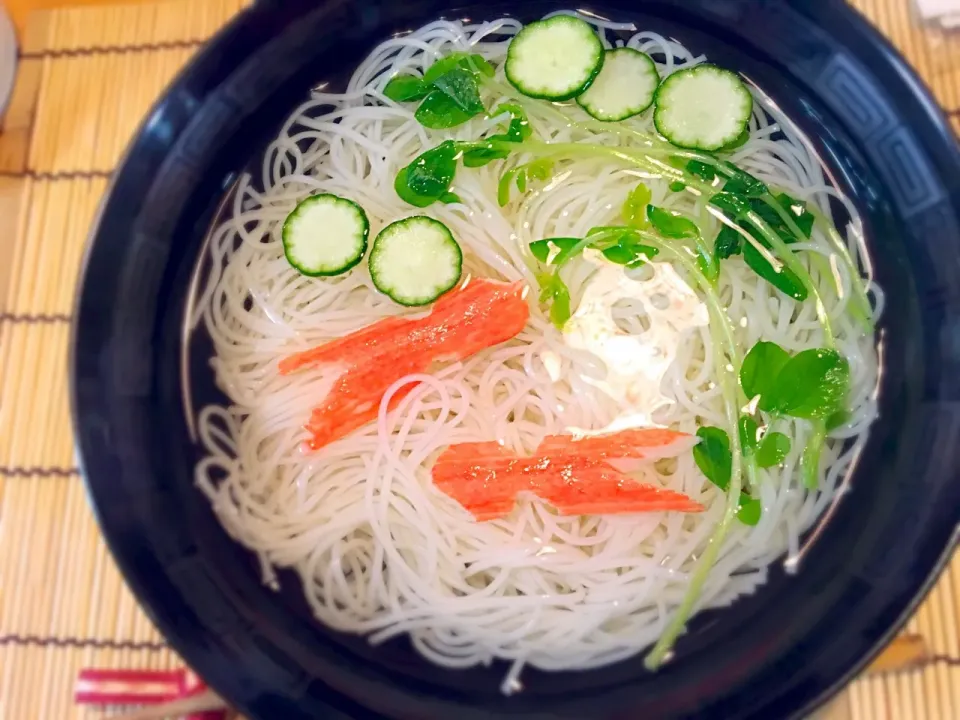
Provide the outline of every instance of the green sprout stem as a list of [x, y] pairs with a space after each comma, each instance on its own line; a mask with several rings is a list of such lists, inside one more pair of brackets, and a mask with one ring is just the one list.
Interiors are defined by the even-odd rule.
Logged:
[[679, 606], [644, 661], [648, 669], [655, 670], [666, 660], [676, 640], [684, 630], [702, 589], [717, 558], [738, 510], [742, 485], [743, 455], [738, 428], [739, 412], [737, 370], [739, 363], [739, 354], [730, 321], [712, 284], [682, 248], [678, 248], [649, 233], [639, 233], [644, 241], [657, 248], [666, 257], [671, 258], [693, 278], [702, 291], [712, 321], [710, 326], [719, 329], [722, 342], [714, 344], [714, 361], [717, 365], [732, 453], [731, 478], [723, 514], [711, 537], [707, 548], [697, 561], [687, 590]]

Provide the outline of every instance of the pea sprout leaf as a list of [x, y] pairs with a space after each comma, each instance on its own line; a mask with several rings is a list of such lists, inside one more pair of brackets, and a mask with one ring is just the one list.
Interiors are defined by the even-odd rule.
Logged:
[[549, 303], [550, 307], [549, 313], [552, 324], [561, 331], [571, 316], [571, 301], [569, 289], [560, 277], [558, 272], [549, 273], [538, 273], [536, 277], [541, 289], [539, 299], [540, 303]]
[[[557, 258], [561, 252], [570, 250], [580, 242], [579, 238], [559, 237], [554, 238], [547, 238], [535, 241], [529, 244], [530, 251], [539, 262], [546, 264], [551, 262], [555, 263]], [[554, 257], [550, 258], [552, 253], [554, 253]]]
[[742, 195], [729, 192], [725, 190], [714, 195], [710, 201], [710, 205], [718, 208], [726, 214], [731, 220], [739, 220], [745, 217], [752, 208], [748, 198]]
[[697, 160], [692, 160], [685, 164], [685, 169], [690, 173], [699, 178], [707, 182], [713, 182], [717, 175], [716, 171], [713, 166]]
[[732, 460], [729, 437], [725, 431], [720, 428], [708, 426], [699, 428], [696, 434], [701, 440], [693, 449], [693, 454], [696, 465], [707, 479], [722, 490], [726, 490], [729, 486], [731, 477]]
[[639, 183], [627, 196], [621, 210], [621, 215], [626, 225], [640, 229], [647, 227], [649, 223], [647, 215], [652, 196], [650, 189], [643, 183]]
[[674, 181], [669, 184], [669, 189], [673, 192], [681, 192], [687, 188], [686, 184], [682, 182], [678, 181]]
[[439, 198], [440, 202], [446, 204], [457, 203], [461, 203], [462, 199], [455, 193], [449, 191], [442, 194]]
[[515, 176], [516, 180], [516, 186], [520, 193], [526, 192], [527, 186], [527, 172], [526, 168], [519, 168]]
[[423, 82], [422, 78], [411, 75], [405, 75], [401, 74], [390, 79], [384, 88], [383, 93], [386, 97], [397, 102], [406, 102], [419, 100], [426, 96], [430, 90], [430, 86]]
[[751, 242], [743, 242], [743, 254], [745, 262], [759, 276], [788, 296], [799, 302], [805, 301], [808, 296], [808, 290], [800, 278], [791, 270], [784, 266], [775, 267]]
[[495, 135], [490, 139], [501, 139], [508, 142], [522, 143], [532, 135], [532, 131], [526, 113], [522, 107], [514, 103], [502, 103], [495, 109], [487, 114], [491, 117], [497, 117], [505, 113], [509, 113], [510, 119], [506, 133], [499, 135]]
[[472, 114], [466, 112], [447, 94], [438, 90], [432, 90], [424, 99], [415, 112], [415, 117], [420, 124], [431, 129], [446, 129], [462, 124], [471, 118]]
[[844, 405], [850, 384], [850, 373], [848, 361], [837, 350], [818, 348], [805, 350], [791, 357], [775, 343], [763, 341], [757, 343], [745, 357], [740, 372], [741, 385], [749, 398], [760, 396], [759, 408], [771, 413], [800, 418], [823, 420], [825, 429], [830, 421], [837, 422], [846, 417]]
[[[727, 490], [730, 484], [732, 469], [732, 458], [729, 437], [725, 431], [720, 428], [708, 426], [699, 428], [697, 432], [700, 441], [693, 449], [695, 463], [707, 479], [723, 491]], [[762, 508], [758, 500], [751, 498], [746, 492], [741, 492], [738, 504], [737, 516], [740, 521], [748, 525], [756, 525], [760, 518]]]
[[741, 493], [737, 515], [738, 519], [744, 524], [750, 526], [755, 526], [758, 524], [762, 514], [762, 506], [759, 499], [753, 498], [745, 493]]
[[758, 466], [762, 468], [767, 468], [777, 466], [785, 459], [791, 448], [791, 440], [785, 435], [778, 432], [771, 432], [764, 435], [756, 450], [756, 461]]
[[769, 192], [767, 185], [757, 178], [730, 162], [724, 162], [721, 168], [730, 175], [722, 188], [725, 193], [750, 198], [760, 198]]
[[736, 229], [728, 225], [724, 224], [717, 236], [714, 246], [714, 254], [719, 261], [741, 253], [742, 236]]
[[753, 417], [744, 415], [740, 417], [738, 428], [743, 455], [748, 457], [753, 455], [758, 446], [760, 433], [758, 424]]
[[480, 167], [499, 159], [503, 159], [509, 156], [509, 151], [490, 142], [487, 146], [472, 148], [464, 151], [462, 158], [464, 166], [469, 167]]
[[815, 217], [807, 208], [806, 203], [795, 199], [785, 193], [781, 193], [774, 196], [776, 202], [788, 212], [794, 216], [794, 221], [803, 234], [805, 238], [810, 238], [815, 221]]
[[644, 244], [636, 228], [624, 226], [598, 226], [590, 229], [586, 235], [586, 239], [594, 238], [590, 245], [603, 253], [606, 258], [612, 262], [632, 268], [638, 267], [659, 254], [658, 248]]
[[527, 164], [527, 168], [529, 177], [535, 180], [542, 181], [547, 180], [553, 172], [553, 161], [547, 158], [543, 158]]
[[833, 413], [826, 419], [825, 428], [827, 432], [831, 432], [836, 429], [848, 423], [852, 417], [849, 411], [842, 409]]
[[761, 397], [760, 408], [766, 410], [770, 409], [764, 406], [764, 399], [771, 391], [776, 384], [780, 373], [783, 368], [790, 360], [790, 355], [775, 343], [766, 341], [762, 341], [755, 344], [747, 354], [742, 363], [740, 371], [740, 382], [746, 396], [751, 399], [759, 395]]
[[478, 72], [483, 75], [491, 77], [495, 74], [493, 66], [480, 55], [461, 52], [454, 52], [434, 62], [426, 71], [423, 78], [424, 83], [431, 84], [443, 75], [455, 69], [461, 69], [473, 72]]
[[693, 221], [686, 217], [651, 205], [647, 205], [647, 216], [651, 224], [659, 233], [665, 237], [674, 239], [693, 238], [699, 237], [699, 228]]
[[780, 371], [775, 384], [765, 393], [762, 403], [767, 405], [771, 412], [806, 419], [825, 419], [842, 409], [850, 387], [850, 371], [848, 361], [837, 350], [815, 348], [800, 352], [789, 360]]
[[422, 95], [422, 101], [414, 115], [423, 126], [433, 129], [444, 129], [460, 125], [484, 110], [479, 91], [478, 74], [492, 74], [493, 68], [481, 56], [462, 53], [454, 53], [439, 60], [428, 68], [421, 81], [419, 91], [411, 84], [403, 86], [404, 90], [415, 95]]
[[500, 179], [498, 186], [498, 203], [502, 207], [509, 203], [511, 194], [511, 185], [515, 184], [521, 193], [526, 192], [529, 181], [548, 179], [553, 171], [553, 162], [547, 159], [540, 159], [507, 171]]
[[476, 79], [470, 72], [457, 68], [442, 75], [433, 82], [435, 89], [447, 95], [461, 109], [472, 116], [483, 112], [484, 108]]
[[511, 186], [517, 171], [515, 169], [505, 172], [501, 177], [498, 184], [498, 191], [497, 193], [498, 203], [502, 208], [510, 202]]
[[436, 147], [424, 152], [398, 173], [394, 186], [397, 193], [403, 200], [417, 207], [425, 207], [435, 202], [448, 192], [456, 171], [458, 149], [453, 141], [445, 141]]

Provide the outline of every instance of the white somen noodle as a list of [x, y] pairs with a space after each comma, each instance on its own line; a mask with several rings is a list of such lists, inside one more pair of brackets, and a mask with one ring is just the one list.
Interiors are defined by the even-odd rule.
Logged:
[[[503, 689], [516, 689], [521, 666], [570, 670], [596, 667], [632, 656], [656, 640], [687, 589], [689, 574], [722, 514], [725, 497], [699, 472], [689, 452], [646, 468], [644, 479], [684, 493], [707, 506], [706, 512], [561, 517], [537, 498], [524, 497], [505, 519], [480, 523], [430, 484], [430, 463], [452, 442], [501, 440], [516, 452], [531, 452], [545, 434], [608, 427], [627, 410], [602, 384], [603, 364], [555, 330], [530, 292], [531, 320], [519, 337], [453, 365], [398, 381], [384, 397], [377, 421], [312, 454], [302, 453], [303, 425], [337, 373], [331, 368], [280, 376], [278, 359], [406, 311], [374, 290], [365, 263], [337, 278], [305, 278], [284, 257], [278, 229], [297, 202], [314, 191], [333, 193], [360, 203], [370, 217], [372, 238], [386, 223], [415, 214], [428, 214], [446, 223], [465, 250], [464, 273], [535, 284], [526, 246], [543, 237], [582, 237], [590, 227], [616, 224], [624, 197], [643, 179], [658, 205], [704, 217], [701, 199], [611, 161], [563, 160], [560, 178], [499, 206], [496, 183], [513, 159], [459, 172], [453, 189], [463, 202], [417, 210], [399, 199], [392, 185], [399, 169], [444, 138], [475, 139], [498, 120], [481, 116], [447, 132], [426, 130], [413, 117], [414, 106], [394, 103], [381, 94], [387, 80], [401, 71], [418, 73], [454, 49], [477, 51], [500, 68], [509, 39], [522, 26], [513, 19], [477, 24], [439, 21], [382, 44], [358, 67], [343, 94], [319, 89], [291, 115], [265, 155], [258, 176], [240, 179], [227, 220], [213, 231], [194, 321], [215, 343], [214, 371], [230, 403], [202, 408], [197, 426], [205, 454], [195, 478], [229, 533], [259, 556], [266, 581], [275, 584], [274, 567], [294, 569], [316, 618], [334, 629], [367, 634], [374, 643], [407, 633], [420, 654], [445, 667], [467, 667], [501, 658], [513, 662]], [[831, 435], [821, 464], [819, 493], [803, 489], [798, 466], [810, 425], [784, 418], [776, 427], [794, 440], [784, 464], [760, 472], [761, 521], [753, 528], [736, 522], [705, 585], [697, 608], [723, 606], [765, 582], [768, 564], [784, 553], [796, 554], [800, 536], [829, 504], [859, 449], [876, 412], [877, 349], [845, 310], [854, 281], [844, 268], [814, 260], [834, 253], [819, 229], [798, 255], [821, 288], [838, 346], [851, 365], [850, 421]], [[688, 304], [689, 319], [681, 323], [653, 292], [617, 306], [619, 325], [670, 357], [657, 377], [647, 421], [692, 433], [701, 425], [724, 423], [709, 329], [691, 292], [667, 263], [659, 262], [635, 272], [638, 282], [675, 288]], [[731, 158], [743, 169], [830, 214], [839, 197], [807, 142], [756, 89], [750, 141]], [[734, 257], [723, 262], [719, 292], [743, 348], [767, 339], [792, 352], [824, 344], [814, 305], [788, 299]], [[663, 75], [705, 60], [672, 41], [645, 30], [625, 42], [654, 56]], [[531, 110], [530, 123], [542, 141], [563, 142], [583, 139], [584, 131], [558, 124], [552, 114]], [[576, 301], [587, 291], [596, 267], [585, 259], [564, 272]], [[860, 222], [850, 204], [846, 235], [852, 255], [864, 264]], [[607, 45], [623, 44], [625, 25], [596, 23]], [[409, 383], [417, 386], [388, 414], [389, 396]], [[611, 133], [591, 133], [594, 144], [628, 142]], [[650, 112], [624, 124], [652, 132]], [[883, 302], [879, 288], [870, 286], [876, 314]], [[494, 108], [499, 98], [487, 94], [485, 106]]]

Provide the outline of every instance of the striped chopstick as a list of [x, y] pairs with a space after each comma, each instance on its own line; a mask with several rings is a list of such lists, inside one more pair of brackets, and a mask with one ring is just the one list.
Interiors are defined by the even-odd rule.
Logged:
[[168, 671], [146, 670], [82, 669], [79, 674], [74, 690], [74, 700], [76, 704], [110, 706], [133, 705], [149, 706], [122, 717], [145, 720], [175, 716], [183, 716], [185, 720], [225, 720], [226, 704], [202, 682], [196, 674], [186, 668]]

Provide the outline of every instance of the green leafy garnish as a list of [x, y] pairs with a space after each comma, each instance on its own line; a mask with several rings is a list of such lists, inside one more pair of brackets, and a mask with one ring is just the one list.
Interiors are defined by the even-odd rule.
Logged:
[[458, 151], [455, 142], [445, 141], [438, 146], [423, 153], [399, 172], [395, 181], [395, 189], [401, 199], [417, 207], [425, 207], [442, 198], [448, 191], [456, 172], [456, 159]]
[[461, 198], [457, 194], [448, 191], [443, 194], [439, 197], [439, 201], [445, 204], [458, 203], [462, 202]]
[[685, 183], [678, 181], [674, 181], [669, 184], [669, 189], [673, 192], [679, 192], [683, 191], [687, 187]]
[[739, 220], [745, 217], [751, 209], [750, 199], [743, 195], [729, 192], [725, 190], [718, 193], [711, 198], [710, 204], [722, 210], [726, 216], [732, 220]]
[[821, 419], [817, 419], [812, 422], [812, 433], [807, 442], [801, 461], [801, 467], [804, 486], [810, 490], [816, 490], [819, 483], [819, 469], [821, 453], [827, 432], [825, 422]]
[[647, 209], [647, 214], [651, 224], [661, 236], [672, 239], [694, 239], [698, 255], [697, 261], [699, 269], [711, 283], [715, 284], [719, 276], [719, 266], [715, 255], [707, 248], [702, 239], [699, 226], [690, 219], [682, 215], [650, 205]]
[[528, 181], [545, 180], [553, 173], [553, 163], [549, 159], [543, 158], [518, 167], [508, 171], [501, 177], [498, 186], [498, 202], [501, 207], [505, 206], [510, 201], [511, 185], [515, 184], [521, 193], [526, 192]]
[[647, 216], [652, 226], [663, 236], [672, 239], [695, 238], [699, 237], [699, 228], [694, 222], [685, 216], [662, 209], [650, 204], [647, 209]]
[[801, 279], [791, 270], [785, 266], [775, 267], [752, 243], [746, 242], [743, 247], [743, 254], [745, 262], [756, 274], [793, 299], [802, 302], [808, 298], [808, 289]]
[[571, 302], [569, 289], [556, 271], [552, 273], [541, 273], [537, 274], [538, 283], [541, 289], [539, 302], [550, 305], [549, 315], [553, 325], [561, 330], [571, 316]]
[[722, 490], [726, 489], [729, 485], [731, 474], [732, 460], [729, 437], [725, 431], [718, 427], [700, 427], [696, 433], [701, 441], [692, 449], [695, 462], [705, 477]]
[[837, 350], [825, 349], [810, 349], [798, 353], [782, 368], [773, 387], [763, 397], [761, 404], [774, 413], [809, 419], [825, 419], [842, 409], [849, 389], [850, 381], [849, 363]]
[[506, 206], [509, 203], [512, 183], [517, 171], [516, 169], [505, 172], [498, 182], [498, 189], [497, 194], [498, 204], [502, 207]]
[[759, 499], [753, 498], [741, 491], [740, 501], [738, 506], [737, 517], [744, 524], [748, 526], [755, 526], [759, 523], [762, 513], [762, 506]]
[[506, 133], [492, 136], [490, 139], [498, 139], [506, 141], [518, 143], [523, 142], [531, 136], [532, 132], [527, 116], [522, 107], [514, 103], [503, 103], [488, 114], [491, 117], [497, 117], [505, 113], [510, 113], [510, 120]]
[[464, 151], [462, 158], [463, 164], [467, 167], [481, 167], [495, 160], [503, 159], [509, 156], [509, 151], [491, 143], [488, 146], [472, 148]]
[[686, 171], [706, 182], [713, 182], [717, 176], [716, 171], [713, 166], [707, 164], [696, 160], [692, 160], [685, 164]]
[[431, 90], [423, 100], [415, 113], [416, 119], [425, 127], [433, 129], [446, 129], [462, 124], [484, 110], [475, 78], [467, 71], [456, 69], [442, 76], [434, 83], [435, 89]]
[[766, 195], [769, 191], [765, 183], [730, 162], [724, 162], [722, 166], [725, 172], [729, 173], [728, 178], [723, 187], [723, 191], [728, 194], [743, 196], [750, 198], [758, 198]]
[[503, 103], [494, 110], [487, 114], [491, 117], [496, 117], [505, 113], [510, 113], [510, 120], [506, 132], [492, 135], [485, 139], [483, 146], [466, 150], [463, 155], [464, 165], [468, 167], [479, 167], [499, 159], [503, 159], [509, 156], [510, 149], [500, 144], [505, 142], [517, 144], [529, 138], [532, 133], [525, 111], [518, 105], [511, 103]]
[[415, 113], [416, 119], [424, 126], [433, 129], [443, 129], [458, 126], [485, 110], [480, 97], [478, 74], [492, 76], [495, 69], [480, 55], [457, 52], [441, 59], [429, 67], [422, 78], [402, 74], [391, 79], [384, 88], [384, 94], [389, 98], [399, 102], [422, 100]]
[[659, 249], [643, 243], [639, 235], [633, 227], [599, 226], [590, 229], [587, 233], [586, 238], [594, 237], [593, 247], [598, 248], [609, 261], [632, 268], [638, 267], [658, 255]]
[[849, 365], [844, 357], [835, 350], [817, 348], [803, 351], [792, 357], [773, 342], [758, 342], [746, 356], [741, 367], [740, 378], [745, 394], [751, 398], [760, 396], [758, 407], [770, 413], [808, 419], [826, 419], [843, 410], [850, 383]]
[[462, 69], [474, 72], [478, 72], [491, 78], [495, 73], [494, 67], [480, 55], [461, 52], [455, 52], [433, 63], [424, 74], [423, 81], [428, 84], [432, 84], [443, 75], [455, 69]]
[[734, 228], [727, 225], [723, 225], [715, 241], [714, 248], [714, 253], [718, 260], [722, 260], [741, 253], [741, 246], [742, 238], [739, 232]]
[[569, 251], [581, 241], [577, 238], [573, 238], [560, 237], [556, 238], [548, 238], [535, 241], [529, 244], [529, 249], [536, 259], [542, 263], [546, 264], [551, 261], [550, 255], [552, 250], [556, 249], [557, 253], [552, 260], [552, 264], [557, 264], [557, 260], [561, 258], [561, 254], [565, 251]]
[[740, 371], [740, 377], [741, 385], [747, 398], [761, 397], [761, 409], [768, 410], [769, 408], [763, 406], [763, 398], [771, 392], [777, 381], [780, 372], [790, 359], [790, 355], [774, 342], [761, 341], [754, 345], [743, 360]]
[[791, 448], [791, 440], [785, 435], [778, 432], [771, 432], [766, 434], [760, 442], [756, 450], [756, 461], [758, 466], [762, 468], [767, 468], [777, 466], [782, 462], [789, 452]]
[[639, 183], [627, 196], [621, 210], [621, 215], [626, 225], [640, 229], [646, 228], [648, 224], [648, 207], [652, 198], [649, 188], [644, 183]]
[[850, 412], [844, 409], [842, 409], [833, 413], [826, 419], [825, 428], [827, 432], [831, 432], [849, 422], [851, 418]]
[[760, 439], [760, 433], [758, 425], [752, 417], [748, 416], [741, 416], [738, 424], [738, 428], [743, 455], [748, 457], [753, 455], [756, 449]]
[[[814, 218], [803, 203], [783, 193], [775, 195], [772, 200], [750, 195], [767, 189], [765, 185], [745, 172], [740, 171], [725, 183], [723, 191], [712, 198], [710, 204], [722, 210], [728, 221], [735, 224], [764, 248], [777, 262], [777, 266], [735, 228], [724, 223], [715, 242], [715, 252], [718, 259], [724, 259], [742, 252], [746, 263], [761, 277], [795, 300], [804, 301], [808, 296], [808, 289], [800, 278], [790, 269], [781, 265], [768, 240], [748, 218], [749, 212], [754, 212], [787, 245], [809, 238], [813, 226]], [[772, 202], [790, 214], [803, 237], [796, 236]]]
[[390, 80], [384, 88], [383, 92], [386, 97], [397, 102], [406, 102], [419, 100], [426, 96], [430, 90], [430, 86], [423, 82], [422, 78], [410, 75], [397, 75]]
[[[730, 484], [732, 468], [732, 457], [729, 437], [725, 431], [718, 427], [700, 427], [697, 432], [700, 441], [693, 449], [695, 463], [707, 479], [723, 491], [726, 491]], [[741, 522], [747, 525], [756, 525], [759, 521], [761, 513], [760, 501], [750, 497], [746, 492], [741, 492], [737, 515]]]

